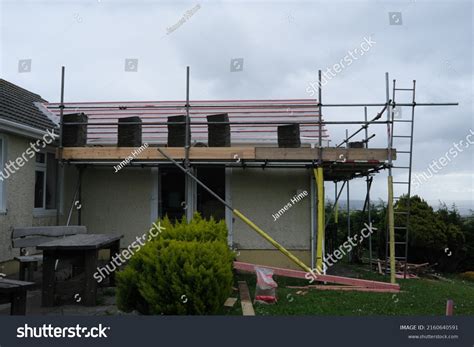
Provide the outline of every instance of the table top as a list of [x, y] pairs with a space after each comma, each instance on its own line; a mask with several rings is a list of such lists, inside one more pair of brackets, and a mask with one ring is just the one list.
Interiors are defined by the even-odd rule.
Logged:
[[0, 292], [12, 291], [20, 287], [27, 288], [31, 287], [35, 285], [36, 284], [32, 282], [28, 282], [13, 280], [4, 278], [0, 278]]
[[78, 234], [76, 235], [68, 236], [43, 243], [35, 247], [39, 250], [83, 250], [98, 249], [103, 248], [118, 240], [120, 240], [124, 235], [110, 234]]

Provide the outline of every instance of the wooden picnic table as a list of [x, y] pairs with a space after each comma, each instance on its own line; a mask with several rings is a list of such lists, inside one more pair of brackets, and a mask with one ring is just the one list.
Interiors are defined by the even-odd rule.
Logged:
[[[95, 306], [97, 294], [97, 281], [93, 275], [97, 271], [99, 250], [104, 249], [110, 249], [110, 261], [115, 254], [120, 253], [120, 240], [124, 235], [104, 234], [76, 234], [78, 235], [69, 236], [40, 244], [36, 248], [43, 251], [43, 273], [42, 296], [42, 305], [46, 307], [54, 306], [55, 300], [55, 293], [57, 289], [57, 283], [55, 273], [57, 261], [67, 261], [73, 259], [77, 262], [79, 262], [84, 270], [83, 280], [77, 283], [72, 282], [69, 286], [72, 291], [80, 295], [83, 304], [89, 306]], [[109, 278], [109, 285], [115, 286], [115, 275], [113, 271]], [[77, 288], [77, 285], [82, 285], [83, 288]]]
[[26, 306], [27, 290], [32, 288], [35, 284], [32, 282], [27, 282], [8, 279], [4, 278], [0, 278], [0, 304], [9, 303], [11, 304], [11, 315], [26, 315]]

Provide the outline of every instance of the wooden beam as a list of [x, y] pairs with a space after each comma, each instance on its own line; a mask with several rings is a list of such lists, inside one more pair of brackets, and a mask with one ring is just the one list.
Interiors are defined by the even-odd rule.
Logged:
[[[322, 156], [323, 161], [339, 161], [344, 162], [356, 160], [375, 161], [386, 161], [388, 158], [388, 149], [379, 149], [373, 148], [369, 149], [363, 148], [333, 148], [329, 147], [322, 149]], [[285, 148], [263, 147], [255, 147], [255, 155], [256, 159], [281, 160], [319, 160], [319, 149], [306, 147], [298, 148]], [[396, 150], [392, 149], [392, 159], [396, 160]]]
[[228, 298], [227, 298], [224, 304], [225, 307], [233, 307], [235, 303], [237, 300], [238, 299], [234, 297], [230, 297]]
[[[388, 289], [395, 290], [399, 290], [400, 288], [398, 284], [367, 280], [339, 276], [327, 275], [320, 275], [316, 274], [316, 281], [333, 283], [370, 288]], [[273, 270], [275, 275], [280, 276], [303, 279], [308, 280], [310, 275], [303, 271], [279, 268], [270, 266], [253, 264], [234, 261], [234, 268], [241, 271], [255, 273], [255, 267], [264, 267]]]
[[255, 316], [255, 314], [251, 300], [249, 290], [246, 282], [244, 281], [238, 281], [240, 296], [243, 315], [246, 316]]
[[390, 289], [370, 288], [358, 286], [332, 285], [334, 286], [326, 285], [310, 285], [308, 286], [287, 286], [287, 288], [292, 289], [309, 289], [325, 290], [348, 291], [353, 291], [368, 292], [391, 293], [398, 293], [401, 291], [397, 289]]
[[[124, 160], [125, 158], [132, 157], [135, 151], [134, 160], [166, 160], [158, 151], [156, 147], [147, 147], [138, 152], [138, 148], [128, 147], [67, 147], [62, 149], [62, 158], [66, 160]], [[192, 147], [190, 150], [190, 160], [220, 159], [225, 160], [250, 160], [255, 159], [255, 147]], [[173, 159], [185, 159], [185, 150], [181, 147], [165, 147], [161, 148]], [[60, 154], [58, 149], [57, 157]]]
[[[302, 148], [253, 147], [192, 147], [189, 154], [191, 160], [268, 160], [281, 161], [296, 160], [310, 161], [319, 159], [319, 153], [317, 149], [308, 147]], [[151, 147], [143, 148], [139, 152], [138, 148], [128, 147], [66, 147], [62, 149], [62, 159], [67, 160], [123, 160], [130, 157], [135, 160], [166, 160], [157, 150], [156, 147]], [[352, 161], [363, 161], [359, 164], [366, 162], [383, 162], [387, 160], [388, 156], [388, 149], [345, 148], [323, 148], [323, 161], [334, 162], [349, 163]], [[176, 160], [181, 160], [185, 158], [185, 152], [183, 147], [163, 147], [164, 151], [171, 157]], [[392, 157], [396, 160], [396, 150], [392, 150]], [[58, 149], [56, 157], [61, 157], [61, 150]]]

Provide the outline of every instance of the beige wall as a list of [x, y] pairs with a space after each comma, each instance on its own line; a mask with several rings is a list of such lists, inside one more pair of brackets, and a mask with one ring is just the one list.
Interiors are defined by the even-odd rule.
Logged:
[[[310, 174], [308, 170], [300, 169], [233, 169], [231, 177], [232, 203], [234, 208], [238, 209], [272, 237], [286, 248], [296, 250], [310, 250], [311, 207], [310, 202]], [[233, 225], [233, 239], [235, 247], [239, 249], [273, 249], [275, 248], [240, 220], [236, 219]], [[297, 190], [306, 190], [309, 194], [300, 201], [296, 203], [278, 219], [275, 221], [271, 214], [275, 214], [297, 194]]]
[[[6, 261], [11, 259], [18, 254], [18, 249], [11, 249], [11, 236], [12, 228], [37, 225], [54, 225], [55, 217], [33, 217], [33, 210], [34, 189], [35, 171], [35, 163], [34, 159], [29, 159], [20, 169], [12, 174], [4, 180], [6, 207], [7, 211], [0, 214], [0, 262]], [[30, 140], [25, 138], [9, 134], [2, 134], [6, 140], [6, 163], [10, 160], [14, 161], [18, 157], [30, 146]], [[0, 272], [2, 272], [1, 265]]]
[[[302, 169], [285, 170], [281, 169], [234, 169], [230, 175], [230, 187], [233, 206], [238, 209], [284, 246], [297, 252], [305, 262], [309, 261], [310, 239], [310, 171]], [[82, 224], [88, 226], [88, 233], [115, 233], [124, 235], [121, 245], [125, 247], [150, 228], [153, 212], [156, 206], [156, 185], [157, 175], [149, 168], [125, 168], [116, 173], [113, 167], [103, 167], [89, 166], [84, 170], [81, 203]], [[7, 201], [8, 213], [0, 216], [0, 262], [13, 258], [18, 253], [11, 250], [11, 228], [18, 226], [41, 225], [55, 225], [55, 216], [38, 218], [33, 216], [34, 176], [34, 161], [30, 161], [18, 172], [7, 180]], [[291, 265], [267, 242], [239, 220], [235, 219], [233, 226], [233, 234], [234, 246], [242, 250], [242, 259], [263, 264], [289, 267]], [[60, 223], [65, 224], [77, 182], [78, 172], [74, 165], [64, 165], [63, 199], [63, 211]], [[8, 140], [8, 158], [14, 159], [28, 147], [30, 141], [9, 135]], [[309, 195], [296, 203], [275, 222], [272, 216], [286, 204], [297, 194], [297, 190], [306, 190]], [[74, 207], [70, 224], [77, 224], [77, 211]]]
[[[120, 246], [125, 247], [135, 240], [135, 236], [140, 236], [150, 229], [151, 221], [151, 202], [153, 186], [151, 168], [125, 168], [116, 173], [113, 167], [87, 167], [84, 171], [83, 176], [81, 209], [82, 213], [82, 224], [88, 227], [88, 233], [115, 233], [124, 235]], [[77, 221], [74, 214], [73, 225]]]

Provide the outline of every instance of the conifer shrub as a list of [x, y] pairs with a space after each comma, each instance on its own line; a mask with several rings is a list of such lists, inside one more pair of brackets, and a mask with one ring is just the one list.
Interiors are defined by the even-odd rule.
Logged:
[[141, 313], [154, 315], [161, 314], [214, 314], [220, 311], [225, 300], [231, 292], [233, 279], [232, 266], [234, 255], [227, 245], [227, 233], [225, 221], [205, 220], [197, 214], [189, 224], [184, 219], [173, 224], [166, 218], [161, 221], [161, 226], [165, 228], [156, 238], [149, 242], [133, 255], [125, 269], [117, 274], [117, 302], [120, 309], [126, 312], [135, 310]]

